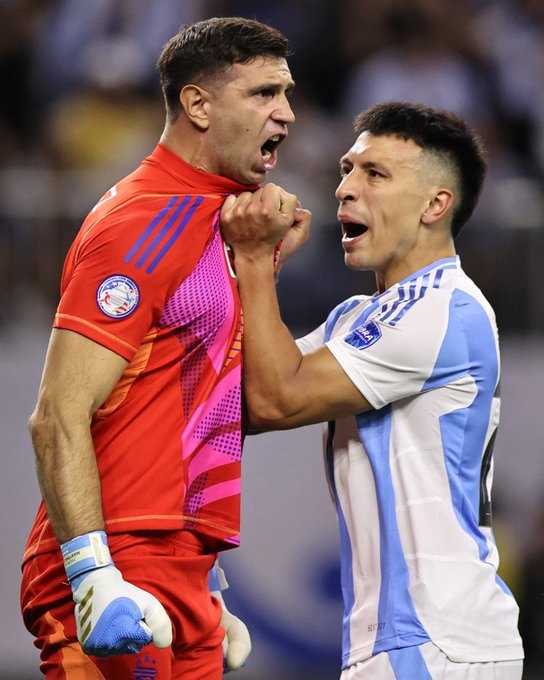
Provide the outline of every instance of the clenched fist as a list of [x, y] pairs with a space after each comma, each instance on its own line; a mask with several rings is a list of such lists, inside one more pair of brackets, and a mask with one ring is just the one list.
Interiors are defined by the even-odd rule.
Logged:
[[310, 212], [300, 209], [298, 198], [276, 185], [270, 183], [253, 193], [245, 192], [236, 197], [230, 196], [226, 199], [221, 212], [221, 221], [223, 238], [236, 252], [267, 253], [273, 252], [275, 246], [284, 238], [291, 228], [301, 229], [301, 223], [306, 235], [310, 219]]

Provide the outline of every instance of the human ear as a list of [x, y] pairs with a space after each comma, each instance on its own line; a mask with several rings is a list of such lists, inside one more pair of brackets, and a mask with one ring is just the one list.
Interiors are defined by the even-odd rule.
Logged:
[[202, 131], [207, 130], [210, 124], [208, 111], [209, 97], [209, 92], [194, 84], [190, 84], [183, 87], [180, 93], [180, 101], [182, 108], [190, 122]]
[[431, 225], [444, 218], [445, 216], [452, 207], [454, 202], [454, 195], [449, 189], [441, 188], [435, 192], [429, 201], [420, 218], [422, 223], [427, 225]]

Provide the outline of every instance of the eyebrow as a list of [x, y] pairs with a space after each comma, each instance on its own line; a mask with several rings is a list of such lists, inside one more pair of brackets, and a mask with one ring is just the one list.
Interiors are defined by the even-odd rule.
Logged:
[[[385, 172], [390, 172], [385, 164], [374, 161], [365, 161], [361, 166], [364, 170], [373, 169], [378, 169]], [[352, 166], [355, 165], [346, 155], [339, 160], [339, 165], [342, 170], [346, 164]]]
[[[278, 92], [284, 89], [283, 83], [269, 81], [269, 82], [259, 84], [250, 89], [250, 93], [255, 94], [263, 90], [270, 89]], [[290, 81], [285, 87], [286, 94], [290, 93], [294, 90], [295, 86], [295, 81]]]

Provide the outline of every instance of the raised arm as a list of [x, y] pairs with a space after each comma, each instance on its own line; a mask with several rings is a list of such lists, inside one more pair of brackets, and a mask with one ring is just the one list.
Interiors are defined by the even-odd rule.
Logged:
[[[372, 407], [352, 382], [329, 350], [325, 347], [303, 357], [290, 332], [281, 319], [274, 278], [273, 254], [275, 245], [290, 229], [308, 230], [311, 216], [308, 211], [297, 208], [298, 199], [275, 185], [268, 185], [255, 194], [228, 199], [223, 208], [221, 218], [224, 238], [234, 250], [236, 271], [244, 313], [244, 382], [250, 423], [253, 427], [265, 429], [285, 429], [327, 420], [367, 410]], [[305, 291], [296, 291], [303, 296]]]

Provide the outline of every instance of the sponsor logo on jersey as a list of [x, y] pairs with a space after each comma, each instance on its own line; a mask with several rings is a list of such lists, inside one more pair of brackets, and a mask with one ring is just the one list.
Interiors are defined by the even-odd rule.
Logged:
[[345, 339], [346, 343], [358, 349], [365, 349], [369, 347], [379, 340], [381, 336], [381, 331], [379, 327], [375, 322], [369, 321], [365, 325], [358, 328], [351, 332]]
[[120, 275], [116, 275], [106, 278], [100, 285], [97, 291], [97, 303], [102, 312], [111, 318], [120, 319], [128, 316], [135, 310], [139, 303], [140, 294], [137, 284], [130, 278]]

